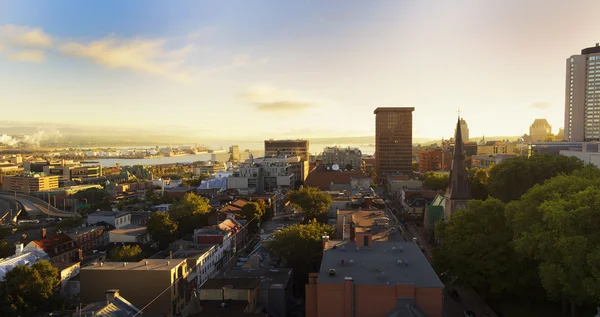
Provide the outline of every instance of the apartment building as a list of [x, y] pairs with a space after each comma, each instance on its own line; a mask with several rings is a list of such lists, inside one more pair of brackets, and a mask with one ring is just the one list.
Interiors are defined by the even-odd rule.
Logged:
[[564, 127], [564, 140], [572, 142], [593, 141], [600, 141], [600, 44], [596, 43], [594, 47], [586, 48], [582, 50], [580, 55], [573, 55], [566, 60], [565, 103]]
[[101, 226], [88, 226], [84, 227], [80, 227], [74, 228], [65, 232], [65, 234], [71, 238], [81, 248], [84, 253], [102, 246], [106, 245], [108, 241], [104, 232], [104, 228]]
[[362, 166], [362, 152], [357, 148], [342, 148], [335, 146], [337, 147], [327, 147], [323, 150], [322, 157], [322, 163], [329, 166], [336, 164], [342, 169], [347, 169], [347, 168], [359, 170]]
[[448, 171], [450, 167], [452, 155], [450, 151], [445, 151], [441, 149], [429, 149], [420, 150], [419, 155], [419, 172], [423, 172], [422, 173], [430, 171], [444, 170]]
[[46, 229], [42, 228], [41, 231], [41, 239], [31, 241], [23, 247], [23, 252], [27, 252], [36, 250], [41, 251], [48, 255], [49, 260], [52, 264], [54, 266], [61, 269], [71, 266], [75, 263], [80, 262], [83, 258], [83, 254], [78, 244], [65, 233], [60, 233], [50, 236], [46, 236]]
[[271, 139], [264, 141], [265, 151], [265, 157], [282, 156], [282, 155], [293, 156], [299, 156], [303, 161], [308, 161], [310, 153], [309, 150], [309, 140], [275, 140]]
[[380, 183], [385, 180], [385, 174], [392, 173], [397, 173], [408, 174], [412, 173], [412, 117], [413, 107], [381, 107], [374, 110], [376, 121], [376, 147], [375, 151], [376, 167], [376, 175]]
[[310, 273], [306, 291], [306, 317], [332, 317], [355, 316], [376, 317], [414, 315], [419, 316], [444, 317], [443, 296], [444, 286], [416, 243], [412, 242], [375, 241], [372, 233], [368, 231], [361, 231], [357, 229], [352, 240], [329, 240], [329, 236], [323, 237], [324, 253], [319, 273]]
[[2, 187], [4, 191], [15, 192], [29, 194], [35, 192], [55, 189], [59, 187], [59, 176], [46, 176], [42, 173], [25, 173], [21, 175], [2, 175]]
[[120, 294], [136, 307], [145, 307], [143, 314], [161, 314], [165, 316], [172, 317], [181, 313], [185, 307], [185, 291], [188, 275], [190, 271], [186, 259], [146, 259], [139, 262], [132, 263], [124, 262], [102, 262], [81, 268], [80, 275], [80, 282], [81, 286], [80, 297], [82, 303], [87, 304], [102, 301], [106, 298], [105, 291], [111, 289], [118, 289]]
[[294, 176], [290, 169], [290, 164], [286, 162], [265, 162], [261, 163], [243, 163], [233, 175], [227, 178], [227, 189], [250, 189], [260, 193], [276, 191], [279, 187], [288, 188], [293, 185]]
[[87, 220], [87, 224], [94, 225], [100, 223], [105, 223], [116, 228], [124, 227], [131, 224], [131, 213], [123, 211], [99, 211], [88, 215]]

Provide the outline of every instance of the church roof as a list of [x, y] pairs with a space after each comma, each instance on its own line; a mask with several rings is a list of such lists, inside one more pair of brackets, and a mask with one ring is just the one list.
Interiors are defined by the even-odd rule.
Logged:
[[462, 139], [461, 128], [461, 120], [459, 116], [457, 123], [455, 135], [455, 143], [448, 188], [447, 197], [453, 200], [466, 200], [471, 199], [471, 196], [469, 188], [465, 160], [464, 143]]

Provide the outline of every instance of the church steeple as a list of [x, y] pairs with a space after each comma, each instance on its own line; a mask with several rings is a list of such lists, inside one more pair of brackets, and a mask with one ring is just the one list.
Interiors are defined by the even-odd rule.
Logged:
[[449, 181], [449, 186], [446, 195], [447, 199], [454, 200], [468, 200], [472, 198], [469, 190], [465, 159], [464, 145], [461, 131], [460, 118], [459, 116], [457, 123], [455, 135], [455, 143]]

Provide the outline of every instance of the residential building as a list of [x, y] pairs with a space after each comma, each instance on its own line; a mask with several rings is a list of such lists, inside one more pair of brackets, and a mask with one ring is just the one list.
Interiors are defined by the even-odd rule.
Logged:
[[265, 162], [261, 163], [245, 163], [240, 165], [234, 175], [227, 178], [227, 189], [249, 189], [258, 193], [273, 192], [280, 188], [290, 188], [293, 184], [294, 176], [290, 169], [290, 164], [286, 162]]
[[364, 171], [367, 175], [371, 175], [376, 172], [376, 161], [375, 157], [371, 156], [362, 159], [362, 164]]
[[145, 259], [138, 262], [100, 262], [81, 268], [80, 275], [81, 290], [80, 297], [82, 303], [87, 304], [106, 300], [106, 289], [118, 289], [120, 294], [128, 300], [134, 307], [144, 307], [144, 314], [161, 314], [165, 316], [173, 317], [182, 312], [186, 304], [184, 295], [185, 295], [186, 278], [190, 272], [186, 260], [182, 259]]
[[89, 304], [82, 308], [81, 311], [76, 311], [71, 317], [90, 317], [103, 316], [108, 317], [112, 316], [116, 317], [123, 316], [143, 316], [142, 311], [136, 307], [119, 294], [119, 289], [110, 289], [105, 292], [105, 300]]
[[118, 228], [126, 226], [131, 224], [131, 213], [124, 211], [100, 211], [88, 215], [87, 220], [87, 225], [95, 225], [101, 223], [105, 223], [113, 227]]
[[147, 232], [147, 227], [138, 225], [129, 224], [122, 226], [108, 232], [108, 237], [109, 243], [129, 243], [144, 244], [150, 241], [150, 236]]
[[552, 127], [545, 118], [539, 118], [534, 120], [529, 129], [529, 134], [533, 142], [542, 142], [546, 140], [546, 137], [552, 134]]
[[596, 141], [600, 140], [600, 80], [598, 66], [600, 66], [600, 45], [596, 42], [596, 46], [583, 49], [580, 55], [573, 55], [566, 60], [565, 103], [564, 130], [564, 140], [573, 142], [592, 141]]
[[[226, 314], [238, 316], [245, 316], [246, 313], [257, 313], [261, 312], [263, 308], [258, 299], [260, 278], [217, 278], [210, 279], [200, 287], [199, 294], [200, 301], [202, 308], [201, 316], [225, 316]], [[262, 314], [259, 316], [267, 316], [267, 314]]]
[[22, 252], [34, 251], [35, 250], [43, 251], [48, 257], [50, 262], [56, 267], [60, 269], [72, 266], [74, 263], [78, 263], [83, 259], [82, 252], [77, 243], [66, 234], [61, 232], [51, 236], [46, 236], [46, 229], [42, 228], [41, 231], [41, 239], [34, 240], [25, 245]]
[[258, 164], [273, 163], [286, 163], [290, 165], [288, 170], [291, 175], [293, 175], [292, 182], [293, 183], [297, 181], [305, 181], [308, 175], [309, 171], [309, 162], [300, 158], [302, 157], [296, 156], [290, 156], [285, 155], [281, 156], [277, 156], [258, 158], [253, 158], [245, 161], [245, 164], [260, 163]]
[[499, 141], [488, 141], [483, 145], [477, 145], [477, 147], [476, 154], [483, 155], [510, 154], [509, 145], [507, 142]]
[[195, 193], [196, 189], [197, 188], [186, 186], [179, 186], [177, 187], [169, 188], [165, 188], [164, 192], [171, 198], [182, 198], [188, 193]]
[[102, 246], [106, 245], [108, 242], [104, 233], [104, 228], [101, 226], [87, 226], [83, 227], [77, 227], [69, 230], [64, 233], [75, 241], [84, 253]]
[[518, 157], [515, 155], [500, 154], [496, 155], [477, 155], [471, 156], [471, 168], [488, 168], [492, 166], [500, 163], [507, 159]]
[[232, 236], [235, 236], [235, 242], [236, 242], [235, 246], [236, 250], [241, 250], [245, 246], [247, 238], [247, 229], [239, 222], [233, 217], [229, 217], [215, 226], [215, 229], [219, 229], [224, 231], [228, 231], [232, 233]]
[[327, 147], [323, 150], [322, 157], [322, 163], [328, 166], [332, 166], [333, 164], [337, 164], [340, 169], [354, 170], [360, 170], [362, 166], [362, 152], [357, 148], [341, 148], [337, 146], [333, 147]]
[[[462, 141], [466, 143], [469, 142], [469, 131], [467, 122], [462, 118], [460, 120], [461, 132]], [[455, 133], [456, 135], [456, 130]]]
[[359, 187], [370, 187], [372, 179], [360, 170], [350, 171], [334, 171], [322, 164], [311, 171], [308, 176], [305, 182], [305, 186], [310, 187], [316, 187], [322, 190], [337, 190], [332, 188], [332, 185], [343, 185], [343, 187], [348, 190], [352, 188], [352, 184]]
[[209, 161], [208, 161], [194, 168], [194, 174], [197, 175], [207, 175], [205, 174], [213, 175], [221, 171], [223, 171], [227, 169], [226, 163], [222, 162], [213, 163]]
[[445, 196], [445, 206], [444, 210], [445, 214], [445, 219], [449, 218], [451, 214], [458, 210], [467, 208], [468, 202], [471, 198], [470, 190], [468, 184], [468, 180], [465, 159], [465, 154], [463, 146], [460, 122], [460, 118], [458, 119], [455, 137], [455, 143], [449, 181], [449, 186]]
[[412, 113], [415, 109], [411, 107], [393, 107], [381, 108], [375, 109], [376, 121], [376, 147], [375, 151], [376, 165], [376, 173], [379, 184], [385, 180], [385, 174], [392, 173], [402, 173], [407, 175], [412, 173]]
[[25, 173], [21, 175], [2, 175], [2, 187], [4, 191], [15, 192], [27, 194], [35, 192], [55, 189], [59, 187], [59, 176], [46, 176], [42, 173]]
[[261, 279], [258, 288], [258, 302], [270, 316], [277, 317], [285, 317], [288, 315], [289, 305], [293, 298], [293, 286], [292, 269], [284, 268], [254, 267], [256, 268], [231, 268], [219, 275], [217, 278], [233, 279], [242, 278], [248, 278]]
[[376, 316], [419, 316], [444, 317], [444, 286], [416, 243], [406, 242], [376, 241], [371, 232], [357, 230], [354, 239], [342, 240], [330, 240], [327, 236], [323, 237], [323, 256], [319, 273], [309, 273], [309, 281], [306, 287], [306, 317]]
[[420, 151], [418, 156], [419, 158], [419, 172], [424, 173], [430, 171], [445, 170], [449, 170], [451, 161], [451, 157], [452, 155], [450, 151], [445, 151], [441, 149], [435, 149], [427, 148]]
[[310, 152], [309, 151], [309, 140], [275, 140], [271, 139], [264, 141], [265, 150], [264, 157], [269, 157], [285, 155], [292, 156], [299, 156], [303, 160], [308, 161]]
[[212, 259], [213, 257], [214, 270], [220, 271], [233, 257], [237, 251], [236, 247], [237, 245], [237, 235], [230, 231], [218, 229], [202, 228], [194, 230], [193, 237], [193, 241], [196, 246], [207, 245], [216, 245]]

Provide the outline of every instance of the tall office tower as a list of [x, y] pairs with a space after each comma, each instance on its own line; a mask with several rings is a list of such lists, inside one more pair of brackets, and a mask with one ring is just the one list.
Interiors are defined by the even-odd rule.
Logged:
[[586, 48], [581, 51], [581, 55], [574, 55], [567, 59], [566, 64], [565, 114], [564, 136], [564, 140], [575, 142], [588, 141], [596, 141], [600, 140], [600, 46], [597, 42], [595, 47]]
[[[460, 122], [461, 134], [463, 142], [469, 142], [469, 131], [467, 122], [463, 119], [461, 117]], [[455, 133], [456, 135], [456, 130]]]
[[386, 174], [395, 173], [400, 173], [408, 175], [412, 172], [412, 117], [413, 107], [382, 107], [375, 109], [376, 121], [376, 146], [375, 153], [377, 181], [380, 183], [384, 181]]
[[265, 157], [272, 157], [285, 155], [290, 156], [299, 156], [303, 160], [308, 160], [309, 156], [309, 140], [272, 140], [264, 140], [265, 150]]

